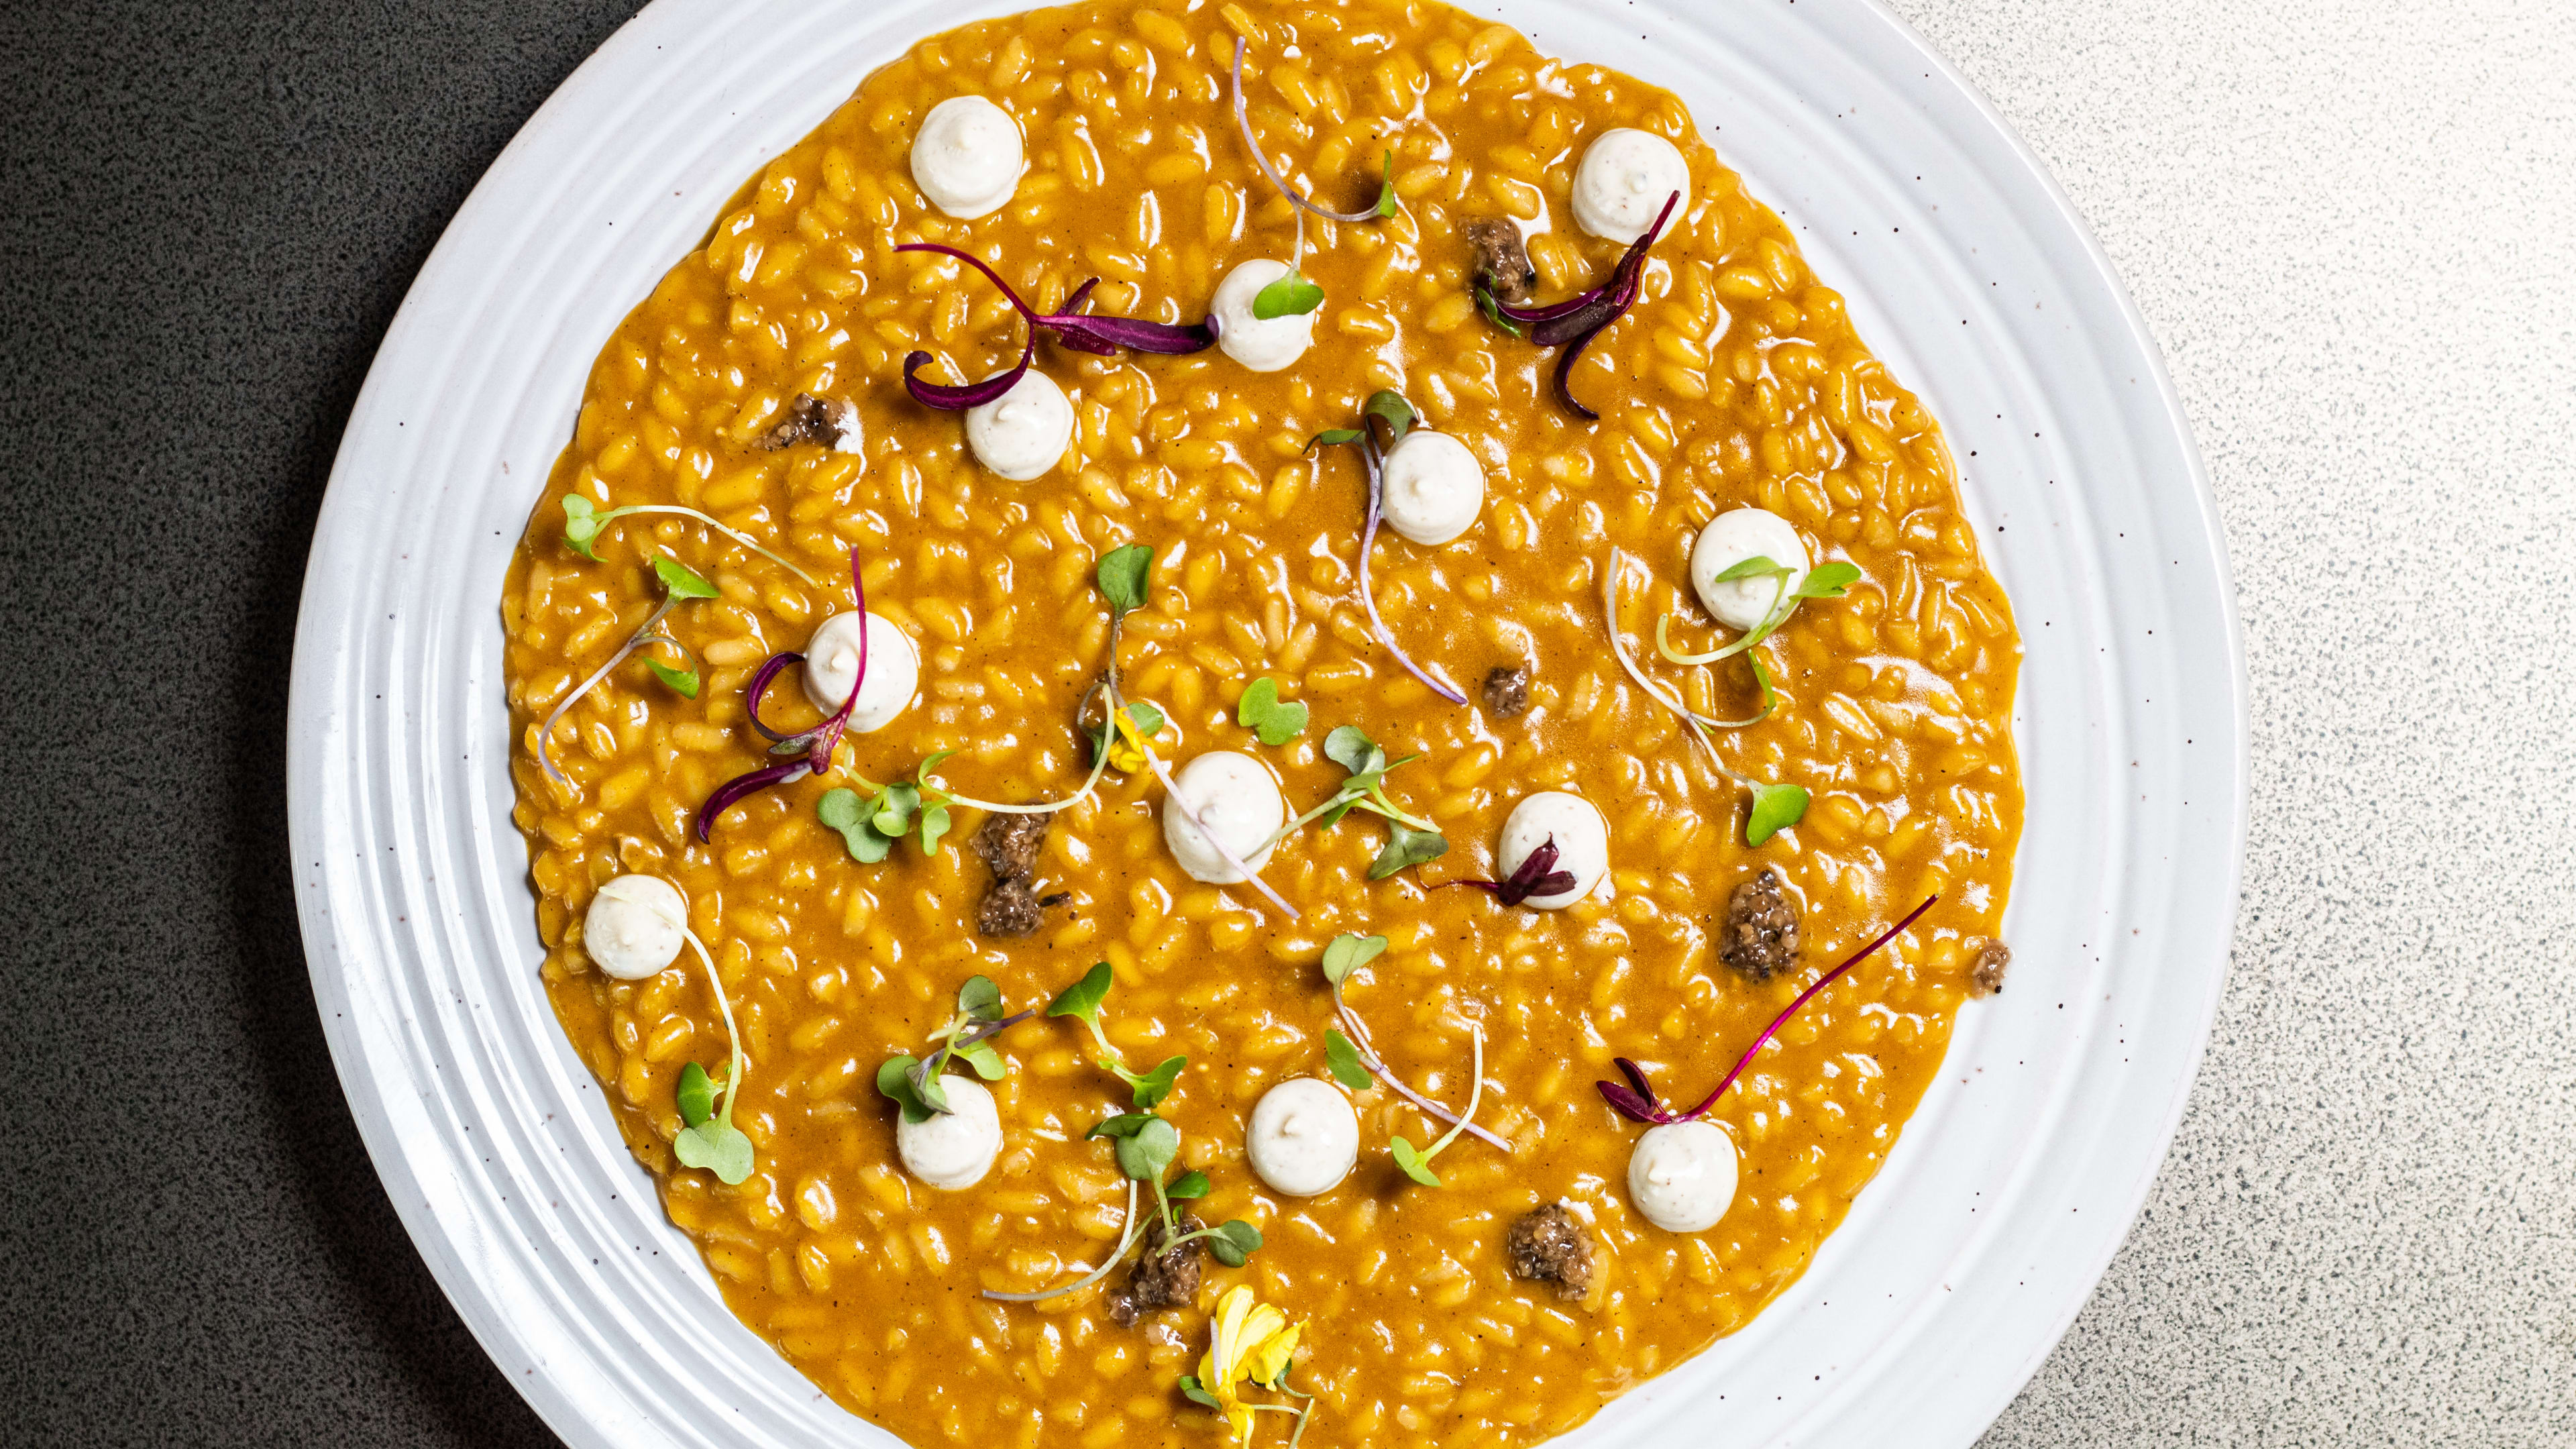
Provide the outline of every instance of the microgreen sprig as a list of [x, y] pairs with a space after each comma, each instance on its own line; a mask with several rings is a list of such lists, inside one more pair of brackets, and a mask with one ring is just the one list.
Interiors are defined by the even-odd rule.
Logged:
[[819, 587], [821, 582], [794, 563], [778, 555], [756, 541], [696, 509], [677, 505], [631, 505], [602, 512], [589, 498], [577, 493], [567, 493], [561, 502], [567, 519], [563, 542], [586, 559], [598, 561], [593, 547], [604, 526], [623, 516], [658, 514], [690, 517], [794, 573], [810, 585]]
[[1095, 1063], [1130, 1085], [1136, 1110], [1149, 1113], [1157, 1108], [1172, 1089], [1187, 1061], [1186, 1055], [1174, 1055], [1142, 1075], [1126, 1069], [1121, 1056], [1108, 1041], [1100, 1022], [1100, 1009], [1114, 983], [1114, 973], [1108, 961], [1097, 962], [1084, 977], [1058, 994], [1045, 1009], [1049, 1018], [1070, 1016], [1080, 1020], [1088, 1027], [1100, 1053]]
[[1250, 124], [1243, 83], [1246, 41], [1237, 37], [1231, 72], [1231, 104], [1240, 134], [1258, 169], [1296, 207], [1296, 256], [1286, 273], [1263, 287], [1254, 298], [1252, 312], [1257, 320], [1309, 314], [1320, 308], [1325, 296], [1321, 288], [1302, 275], [1304, 215], [1310, 213], [1327, 221], [1361, 223], [1396, 216], [1399, 204], [1392, 178], [1392, 148], [1384, 150], [1380, 192], [1368, 207], [1348, 212], [1331, 211], [1290, 187], [1281, 171], [1272, 164]]
[[924, 856], [935, 856], [952, 820], [947, 805], [958, 802], [937, 785], [931, 770], [956, 751], [943, 749], [923, 759], [912, 781], [896, 781], [881, 788], [863, 802], [857, 791], [844, 787], [828, 791], [816, 802], [817, 817], [824, 825], [841, 833], [850, 857], [864, 863], [881, 863], [899, 840], [917, 831]]
[[700, 807], [692, 824], [698, 841], [708, 844], [714, 824], [734, 804], [756, 792], [830, 771], [833, 752], [845, 731], [865, 681], [869, 660], [867, 605], [860, 553], [853, 547], [850, 557], [850, 575], [854, 604], [860, 618], [856, 667], [849, 693], [836, 711], [811, 729], [790, 736], [770, 728], [760, 719], [759, 708], [767, 687], [787, 665], [805, 663], [805, 655], [785, 651], [766, 660], [746, 687], [745, 713], [756, 731], [773, 742], [768, 753], [784, 758], [721, 784]]
[[1388, 948], [1387, 937], [1344, 933], [1328, 944], [1322, 959], [1322, 969], [1332, 989], [1336, 1014], [1358, 1056], [1358, 1064], [1421, 1110], [1442, 1121], [1455, 1124], [1493, 1146], [1509, 1151], [1509, 1143], [1484, 1128], [1467, 1125], [1464, 1120], [1410, 1087], [1389, 1069], [1374, 1048], [1365, 1027], [1344, 997], [1344, 985], [1351, 974]]
[[1264, 745], [1275, 747], [1282, 745], [1303, 731], [1309, 720], [1309, 707], [1303, 703], [1282, 703], [1279, 698], [1279, 686], [1275, 679], [1263, 676], [1246, 688], [1238, 701], [1237, 724], [1254, 731]]
[[1234, 1220], [1186, 1234], [1177, 1234], [1178, 1221], [1170, 1203], [1202, 1197], [1212, 1187], [1204, 1173], [1192, 1170], [1167, 1184], [1162, 1178], [1177, 1156], [1182, 1136], [1170, 1122], [1148, 1112], [1118, 1114], [1095, 1125], [1085, 1136], [1112, 1138], [1115, 1160], [1124, 1176], [1153, 1188], [1165, 1236], [1154, 1251], [1162, 1254], [1201, 1238], [1208, 1239], [1208, 1251], [1227, 1267], [1241, 1267], [1248, 1256], [1262, 1246], [1262, 1236], [1250, 1223]]
[[684, 919], [676, 923], [704, 967], [726, 1031], [730, 1054], [719, 1105], [714, 1098], [717, 1088], [704, 1068], [693, 1062], [684, 1067], [675, 1092], [675, 1104], [683, 1117], [684, 1128], [673, 1140], [674, 1155], [684, 1166], [708, 1170], [728, 1187], [746, 1181], [754, 1166], [754, 1148], [748, 1137], [732, 1125], [732, 1113], [747, 1064], [723, 984], [709, 952]]
[[1517, 906], [1533, 896], [1552, 896], [1571, 891], [1578, 881], [1570, 871], [1558, 869], [1560, 852], [1551, 834], [1527, 854], [1511, 874], [1501, 881], [1466, 878], [1442, 882], [1441, 888], [1463, 886], [1489, 891], [1504, 906]]
[[1613, 1060], [1629, 1083], [1596, 1082], [1596, 1087], [1613, 1109], [1635, 1121], [1654, 1125], [1692, 1120], [1705, 1114], [1741, 1076], [1788, 1019], [1804, 1007], [1825, 988], [1910, 927], [1938, 901], [1937, 892], [1804, 990], [1764, 1028], [1713, 1091], [1687, 1112], [1675, 1112], [1662, 1107], [1642, 1065], [1622, 1056]]
[[916, 401], [938, 410], [959, 411], [989, 403], [1006, 394], [1028, 370], [1040, 332], [1052, 337], [1059, 345], [1097, 356], [1114, 357], [1122, 350], [1181, 356], [1206, 349], [1216, 342], [1217, 327], [1213, 319], [1194, 324], [1174, 324], [1086, 313], [1079, 310], [1099, 280], [1095, 276], [1074, 290], [1058, 313], [1042, 314], [1033, 309], [990, 265], [970, 252], [936, 243], [916, 242], [896, 246], [896, 253], [932, 253], [967, 263], [993, 283], [1026, 322], [1028, 330], [1021, 355], [1014, 367], [991, 378], [956, 386], [926, 383], [916, 376], [934, 358], [928, 351], [911, 351], [904, 360], [904, 384]]
[[[1103, 556], [1095, 572], [1096, 585], [1110, 604], [1109, 662], [1102, 683], [1112, 720], [1129, 707], [1118, 689], [1118, 648], [1124, 616], [1143, 607], [1150, 587], [1152, 549], [1142, 544], [1128, 545]], [[1167, 807], [1175, 811], [1214, 849], [1221, 859], [1290, 920], [1300, 919], [1300, 913], [1214, 834], [1179, 789], [1171, 773], [1143, 735], [1128, 736], [1165, 790]]]
[[[1377, 639], [1402, 667], [1452, 705], [1468, 703], [1463, 693], [1430, 675], [1398, 646], [1374, 603], [1371, 569], [1374, 542], [1382, 520], [1384, 451], [1391, 451], [1418, 422], [1418, 413], [1399, 392], [1384, 389], [1372, 395], [1363, 407], [1357, 427], [1325, 431], [1309, 441], [1308, 447], [1358, 443], [1367, 481], [1367, 500], [1358, 561], [1358, 578], [1364, 608]], [[1389, 435], [1382, 451], [1376, 439], [1375, 425], [1383, 421]]]
[[952, 1111], [938, 1081], [950, 1057], [962, 1060], [985, 1081], [1000, 1081], [1007, 1073], [1007, 1064], [990, 1042], [1000, 1032], [1035, 1015], [1033, 1010], [1006, 1016], [1000, 990], [990, 979], [979, 974], [968, 979], [957, 994], [955, 1014], [928, 1039], [940, 1045], [925, 1058], [899, 1054], [882, 1063], [875, 1080], [880, 1093], [900, 1105], [906, 1120], [917, 1124]]
[[[564, 783], [567, 778], [552, 762], [547, 748], [553, 729], [563, 716], [633, 652], [652, 642], [668, 644], [696, 663], [696, 655], [661, 627], [670, 613], [682, 602], [716, 598], [719, 592], [703, 577], [666, 555], [652, 561], [653, 572], [663, 585], [664, 597], [647, 619], [602, 666], [558, 702], [538, 728], [534, 753], [543, 771], [550, 779]], [[700, 682], [697, 672], [673, 670], [648, 658], [645, 662], [658, 678], [688, 698], [695, 699]]]
[[1404, 1136], [1391, 1136], [1389, 1144], [1390, 1154], [1409, 1178], [1425, 1186], [1436, 1187], [1441, 1186], [1440, 1178], [1430, 1170], [1430, 1162], [1451, 1145], [1472, 1120], [1481, 1097], [1482, 1073], [1482, 1033], [1480, 1024], [1471, 1022], [1473, 1060], [1471, 1094], [1465, 1113], [1456, 1119], [1450, 1131], [1426, 1148], [1417, 1152]]
[[1606, 283], [1558, 303], [1528, 308], [1502, 302], [1480, 283], [1475, 289], [1484, 313], [1517, 337], [1521, 334], [1510, 323], [1528, 326], [1528, 340], [1537, 346], [1561, 348], [1553, 376], [1554, 389], [1562, 404], [1586, 421], [1598, 421], [1597, 412], [1573, 396], [1570, 387], [1571, 369], [1588, 344], [1630, 310], [1640, 293], [1646, 254], [1661, 233], [1681, 197], [1677, 190], [1668, 198], [1653, 225], [1626, 250]]
[[1270, 838], [1273, 844], [1314, 821], [1328, 829], [1355, 808], [1377, 814], [1387, 821], [1388, 837], [1366, 875], [1376, 881], [1445, 854], [1449, 844], [1432, 823], [1404, 812], [1385, 795], [1383, 785], [1386, 772], [1419, 756], [1414, 754], [1389, 762], [1383, 750], [1356, 726], [1339, 726], [1326, 737], [1324, 753], [1350, 773], [1332, 796], [1287, 823]]

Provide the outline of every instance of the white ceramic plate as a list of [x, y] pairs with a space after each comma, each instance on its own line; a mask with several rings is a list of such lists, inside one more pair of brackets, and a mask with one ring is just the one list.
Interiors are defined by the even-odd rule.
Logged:
[[[2009, 992], [1964, 1012], [1943, 1076], [1811, 1271], [1747, 1329], [1608, 1407], [1567, 1444], [1949, 1446], [1972, 1442], [2049, 1352], [2115, 1250], [2154, 1176], [2197, 1066], [2225, 968], [2244, 832], [2246, 761], [2242, 654], [2210, 491], [2145, 328], [2062, 195], [1965, 82], [1868, 0], [1680, 5], [1513, 0], [1472, 5], [1531, 32], [1543, 50], [1611, 65], [1678, 91], [1734, 167], [1789, 220], [1818, 275], [1844, 291], [1863, 335], [1943, 421], [1963, 466], [1969, 503], [2028, 643], [2020, 730], [2030, 810], [2008, 924], [2017, 959]], [[573, 1446], [893, 1444], [837, 1407], [728, 1314], [692, 1246], [668, 1225], [544, 998], [522, 842], [511, 824], [497, 596], [507, 563], [605, 337], [706, 229], [724, 199], [917, 36], [1020, 7], [1010, 0], [659, 0], [583, 65], [506, 150], [454, 220], [393, 324], [350, 422], [314, 539], [290, 700], [290, 813], [303, 928], [319, 1008], [362, 1135], [419, 1250], [482, 1345]]]

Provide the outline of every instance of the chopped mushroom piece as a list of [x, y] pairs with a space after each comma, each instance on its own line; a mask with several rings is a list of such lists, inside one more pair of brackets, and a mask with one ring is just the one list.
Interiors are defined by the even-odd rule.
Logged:
[[1968, 995], [1978, 998], [1989, 997], [2001, 991], [2012, 954], [2010, 948], [2000, 940], [1990, 939], [1983, 943], [1972, 963], [1968, 986]]
[[1528, 256], [1520, 229], [1509, 220], [1484, 219], [1468, 223], [1463, 233], [1475, 257], [1475, 279], [1498, 300], [1517, 303], [1527, 296], [1536, 279], [1534, 267]]
[[1482, 687], [1483, 702], [1489, 714], [1499, 719], [1517, 718], [1528, 709], [1530, 671], [1524, 666], [1498, 666], [1489, 673]]
[[1034, 874], [1052, 814], [993, 814], [970, 840], [970, 848], [991, 870], [995, 879], [977, 913], [978, 932], [989, 937], [1025, 937], [1042, 925], [1044, 908], [1064, 901], [1061, 895], [1039, 897]]
[[780, 450], [806, 440], [827, 448], [837, 447], [844, 429], [835, 410], [829, 403], [801, 391], [787, 409], [787, 417], [764, 437], [760, 446], [768, 450]]
[[1796, 906], [1783, 891], [1776, 870], [1766, 867], [1738, 885], [1731, 898], [1721, 939], [1720, 959], [1750, 980], [1762, 982], [1795, 965], [1799, 943], [1799, 921]]
[[1571, 1299], [1587, 1295], [1594, 1275], [1591, 1245], [1579, 1222], [1561, 1202], [1545, 1204], [1519, 1218], [1508, 1231], [1506, 1246], [1511, 1270], [1515, 1277], [1553, 1283], [1559, 1297]]
[[[1201, 1277], [1200, 1249], [1205, 1240], [1192, 1241], [1165, 1252], [1159, 1246], [1171, 1237], [1159, 1221], [1146, 1229], [1145, 1250], [1132, 1271], [1128, 1284], [1108, 1295], [1110, 1317], [1121, 1327], [1132, 1327], [1148, 1313], [1168, 1307], [1185, 1307], [1194, 1300]], [[1184, 1214], [1178, 1221], [1177, 1236], [1186, 1236], [1203, 1226], [1193, 1217]]]

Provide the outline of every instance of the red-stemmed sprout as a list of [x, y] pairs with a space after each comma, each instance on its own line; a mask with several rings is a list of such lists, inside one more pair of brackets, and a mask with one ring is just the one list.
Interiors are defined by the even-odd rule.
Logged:
[[1937, 892], [1805, 990], [1765, 1028], [1716, 1088], [1688, 1112], [1675, 1112], [1663, 1108], [1642, 1066], [1623, 1056], [1613, 1061], [1628, 1081], [1626, 1085], [1604, 1081], [1596, 1082], [1596, 1087], [1614, 1110], [1635, 1121], [1651, 1124], [1667, 1124], [1701, 1118], [1732, 1087], [1786, 1021], [1826, 987], [1911, 926], [1940, 899]]
[[1641, 290], [1644, 259], [1680, 200], [1678, 190], [1669, 197], [1652, 227], [1635, 241], [1623, 255], [1606, 283], [1569, 299], [1544, 306], [1526, 307], [1503, 302], [1480, 284], [1476, 289], [1478, 300], [1488, 315], [1527, 329], [1527, 339], [1536, 346], [1562, 348], [1554, 372], [1554, 391], [1569, 409], [1587, 421], [1598, 420], [1597, 412], [1573, 396], [1570, 387], [1570, 370], [1591, 341], [1619, 319], [1635, 302]]
[[833, 750], [842, 737], [865, 680], [868, 661], [868, 633], [860, 554], [851, 550], [851, 576], [854, 602], [861, 619], [856, 675], [847, 697], [836, 711], [812, 729], [793, 735], [783, 735], [759, 720], [759, 705], [768, 686], [786, 665], [804, 663], [802, 654], [781, 653], [764, 662], [747, 689], [747, 711], [757, 731], [773, 741], [771, 755], [793, 756], [727, 781], [713, 792], [695, 815], [694, 832], [702, 843], [709, 842], [713, 826], [727, 810], [744, 798], [772, 787], [830, 771]]
[[1499, 882], [1470, 878], [1442, 882], [1438, 888], [1464, 886], [1489, 891], [1504, 906], [1517, 906], [1533, 896], [1554, 896], [1573, 890], [1578, 881], [1571, 872], [1556, 868], [1560, 853], [1552, 834], [1530, 852], [1507, 878]]
[[[1307, 446], [1359, 443], [1368, 487], [1366, 509], [1358, 563], [1358, 575], [1364, 610], [1379, 642], [1407, 672], [1451, 704], [1466, 705], [1465, 695], [1427, 672], [1399, 647], [1374, 604], [1371, 575], [1373, 547], [1382, 519], [1384, 453], [1402, 441], [1419, 416], [1402, 394], [1382, 389], [1367, 400], [1357, 428], [1331, 430], [1317, 435]], [[1375, 424], [1382, 420], [1387, 424], [1388, 438], [1383, 450], [1378, 444]]]
[[1183, 355], [1205, 350], [1217, 341], [1218, 325], [1214, 316], [1195, 324], [1176, 324], [1079, 312], [1099, 278], [1088, 279], [1067, 298], [1062, 311], [1045, 315], [1032, 308], [991, 266], [967, 251], [935, 243], [918, 242], [899, 245], [895, 252], [929, 252], [964, 262], [993, 282], [1030, 327], [1019, 362], [1010, 370], [979, 382], [951, 386], [921, 381], [916, 373], [935, 359], [926, 350], [908, 353], [904, 366], [905, 386], [918, 403], [942, 411], [960, 411], [995, 401], [1014, 387], [1032, 363], [1037, 336], [1043, 331], [1060, 345], [1097, 356], [1113, 357], [1123, 350], [1164, 355]]

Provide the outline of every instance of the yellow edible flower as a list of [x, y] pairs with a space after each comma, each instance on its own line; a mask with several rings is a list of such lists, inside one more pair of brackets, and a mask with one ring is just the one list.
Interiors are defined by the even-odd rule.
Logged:
[[1211, 1348], [1201, 1359], [1198, 1372], [1200, 1387], [1215, 1400], [1228, 1425], [1233, 1443], [1249, 1444], [1254, 1414], [1235, 1392], [1237, 1384], [1247, 1381], [1276, 1389], [1284, 1378], [1304, 1325], [1289, 1323], [1277, 1308], [1255, 1303], [1251, 1288], [1237, 1285], [1221, 1299], [1211, 1325]]
[[1120, 708], [1114, 717], [1116, 730], [1108, 748], [1108, 762], [1111, 767], [1125, 774], [1132, 774], [1146, 767], [1142, 739], [1132, 713], [1134, 705]]

